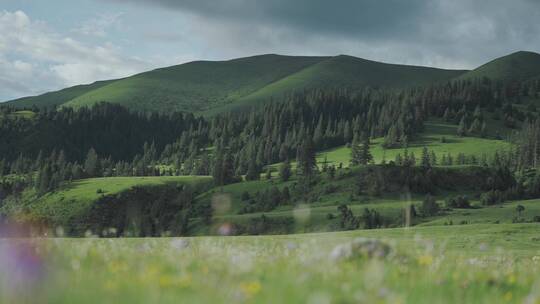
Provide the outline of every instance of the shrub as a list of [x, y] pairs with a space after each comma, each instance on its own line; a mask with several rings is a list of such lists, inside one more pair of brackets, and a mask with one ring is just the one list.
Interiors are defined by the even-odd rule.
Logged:
[[481, 203], [488, 206], [498, 204], [504, 202], [504, 196], [502, 192], [498, 190], [492, 190], [487, 192], [486, 192], [481, 195], [480, 198]]
[[329, 185], [326, 185], [324, 189], [324, 193], [327, 194], [335, 193], [337, 190], [337, 186], [332, 184], [327, 184]]
[[445, 203], [446, 207], [451, 208], [455, 208], [466, 209], [471, 208], [471, 205], [469, 201], [467, 196], [463, 195], [458, 196], [446, 198]]
[[423, 216], [433, 216], [438, 214], [440, 210], [440, 208], [436, 201], [431, 195], [427, 195], [421, 205], [420, 210]]

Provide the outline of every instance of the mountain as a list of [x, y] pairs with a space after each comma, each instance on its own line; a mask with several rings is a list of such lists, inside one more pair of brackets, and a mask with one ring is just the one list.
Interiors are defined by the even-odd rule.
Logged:
[[321, 88], [347, 88], [353, 90], [368, 86], [373, 87], [402, 88], [426, 85], [434, 83], [447, 81], [466, 72], [462, 70], [447, 70], [425, 67], [390, 64], [367, 60], [350, 56], [340, 55], [317, 63], [271, 84], [227, 106], [233, 108], [251, 104], [257, 101], [266, 100], [299, 90]]
[[156, 110], [161, 111], [180, 110], [194, 112], [203, 112], [214, 107], [231, 102], [255, 92], [267, 85], [316, 63], [328, 59], [324, 57], [301, 57], [270, 55], [257, 56], [226, 61], [198, 61], [171, 67], [159, 69], [116, 81], [108, 85], [81, 95], [66, 103], [65, 106], [77, 107], [89, 105], [102, 101], [116, 103], [139, 110]]
[[63, 105], [76, 108], [104, 101], [121, 104], [129, 108], [140, 110], [167, 111], [178, 110], [202, 113], [215, 113], [253, 104], [259, 101], [306, 89], [325, 87], [330, 88], [349, 88], [353, 89], [368, 86], [379, 86], [397, 88], [421, 85], [448, 80], [467, 72], [422, 67], [388, 64], [342, 55], [334, 57], [285, 56], [270, 54], [224, 61], [197, 61], [170, 67], [158, 69], [122, 79], [99, 82], [89, 85], [78, 86], [37, 96], [18, 99], [8, 103], [17, 107]]
[[108, 80], [106, 81], [98, 81], [91, 84], [85, 85], [79, 85], [72, 87], [53, 92], [49, 92], [38, 96], [32, 97], [25, 97], [17, 99], [7, 102], [7, 104], [13, 105], [17, 107], [30, 107], [34, 106], [43, 107], [49, 107], [63, 104], [75, 98], [93, 90], [95, 90], [112, 83], [116, 80]]
[[207, 114], [212, 114], [257, 105], [260, 101], [265, 101], [298, 91], [316, 88], [345, 88], [353, 90], [367, 86], [375, 87], [400, 88], [419, 86], [456, 79], [469, 79], [486, 77], [503, 80], [514, 79], [522, 80], [540, 76], [540, 54], [529, 52], [518, 52], [494, 60], [472, 71], [439, 69], [435, 68], [384, 63], [343, 55], [332, 57], [285, 56], [272, 54], [255, 56], [224, 61], [197, 61], [170, 67], [153, 70], [122, 79], [99, 82], [89, 85], [78, 86], [34, 97], [28, 97], [15, 100], [8, 103], [18, 107], [59, 105], [76, 108], [95, 104], [104, 101], [120, 104], [132, 109], [147, 111], [186, 111]]
[[503, 57], [498, 58], [460, 76], [461, 79], [489, 78], [493, 80], [500, 80], [504, 81], [513, 80], [520, 81], [540, 77], [540, 54], [533, 52], [519, 51]]

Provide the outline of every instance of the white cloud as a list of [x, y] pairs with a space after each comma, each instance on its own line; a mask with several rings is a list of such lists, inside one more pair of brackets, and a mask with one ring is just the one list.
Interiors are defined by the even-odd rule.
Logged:
[[136, 58], [124, 56], [119, 48], [109, 43], [91, 46], [67, 36], [62, 35], [50, 29], [46, 23], [32, 20], [28, 15], [21, 11], [12, 12], [0, 11], [0, 99], [29, 95], [73, 85], [92, 82], [101, 79], [107, 79], [124, 77], [147, 69], [150, 65], [146, 62]]
[[83, 22], [81, 26], [72, 30], [75, 33], [92, 36], [103, 37], [107, 36], [107, 32], [110, 28], [115, 27], [119, 27], [121, 23], [121, 17], [125, 14], [121, 12], [119, 13], [113, 13], [99, 14], [94, 18]]

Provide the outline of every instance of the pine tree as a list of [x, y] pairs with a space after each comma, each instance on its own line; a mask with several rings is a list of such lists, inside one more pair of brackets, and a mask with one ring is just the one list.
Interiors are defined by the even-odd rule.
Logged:
[[397, 146], [399, 140], [397, 130], [395, 125], [392, 125], [388, 131], [388, 132], [384, 139], [383, 146], [383, 147], [387, 148], [391, 148]]
[[212, 174], [215, 182], [217, 186], [221, 186], [221, 188], [224, 184], [223, 169], [223, 161], [224, 163], [223, 154], [220, 148], [219, 150], [216, 151], [213, 162], [213, 167]]
[[427, 147], [424, 146], [422, 151], [421, 160], [421, 166], [424, 168], [430, 168], [431, 166], [431, 162], [429, 152], [427, 148]]
[[39, 194], [42, 195], [48, 192], [50, 188], [49, 188], [52, 175], [51, 169], [49, 165], [50, 164], [45, 164], [40, 171], [38, 175], [38, 184], [37, 182], [38, 187], [37, 189]]
[[235, 179], [234, 161], [230, 152], [227, 151], [224, 157], [222, 170], [223, 170], [222, 174], [223, 184], [229, 184], [234, 182], [236, 178]]
[[480, 136], [485, 138], [487, 135], [487, 128], [485, 120], [482, 124], [480, 131]]
[[465, 121], [465, 116], [463, 116], [458, 126], [457, 130], [457, 134], [462, 137], [466, 135], [467, 128], [466, 119]]
[[356, 135], [353, 139], [351, 146], [351, 161], [350, 159], [351, 166], [356, 166], [361, 164], [362, 155], [362, 151], [360, 146], [359, 143], [357, 136]]
[[316, 163], [316, 156], [312, 140], [308, 137], [303, 143], [300, 148], [300, 157], [297, 162], [299, 171], [302, 176], [310, 178], [313, 175], [317, 168]]
[[359, 163], [363, 165], [367, 165], [367, 164], [372, 162], [373, 161], [373, 157], [370, 151], [369, 139], [370, 138], [366, 136], [363, 141], [360, 153], [360, 156]]
[[403, 165], [403, 159], [400, 153], [398, 153], [395, 158], [395, 161], [396, 165], [400, 166]]
[[480, 118], [475, 118], [469, 129], [469, 133], [477, 134], [481, 133], [482, 127], [482, 125], [479, 119]]
[[285, 182], [288, 181], [291, 176], [291, 165], [289, 159], [287, 159], [281, 164], [280, 169], [280, 176], [281, 180]]
[[90, 177], [95, 177], [99, 176], [99, 161], [98, 156], [94, 148], [91, 148], [88, 152], [84, 165], [84, 169], [87, 176]]
[[431, 149], [430, 156], [430, 162], [432, 166], [436, 166], [437, 164], [437, 157], [434, 151], [432, 150]]
[[245, 178], [249, 181], [255, 180], [259, 180], [260, 178], [260, 172], [258, 167], [256, 161], [254, 154], [251, 155], [248, 166], [248, 170]]

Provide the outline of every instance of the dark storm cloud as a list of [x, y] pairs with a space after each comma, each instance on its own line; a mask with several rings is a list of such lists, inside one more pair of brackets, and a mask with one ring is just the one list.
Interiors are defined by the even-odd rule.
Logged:
[[115, 0], [121, 2], [135, 2], [192, 12], [199, 15], [214, 19], [227, 20], [237, 23], [247, 24], [288, 26], [292, 29], [309, 32], [315, 32], [323, 34], [349, 35], [361, 38], [402, 35], [406, 35], [419, 29], [419, 24], [417, 20], [429, 16], [431, 5], [426, 4], [424, 0], [367, 0], [361, 1], [349, 0], [335, 1], [313, 0], [298, 0], [294, 1], [280, 0], [267, 1], [261, 0], [236, 0], [214, 1], [188, 0], [181, 1], [167, 0]]
[[324, 54], [345, 53], [380, 60], [419, 64], [427, 64], [451, 67], [473, 67], [489, 59], [518, 50], [540, 51], [539, 37], [540, 33], [540, 1], [534, 0], [431, 0], [347, 0], [335, 1], [313, 0], [227, 0], [215, 1], [193, 0], [114, 0], [121, 2], [131, 2], [164, 8], [190, 14], [197, 17], [200, 23], [194, 27], [194, 33], [206, 37], [210, 46], [222, 48], [223, 52], [245, 54], [260, 52], [316, 53]]

